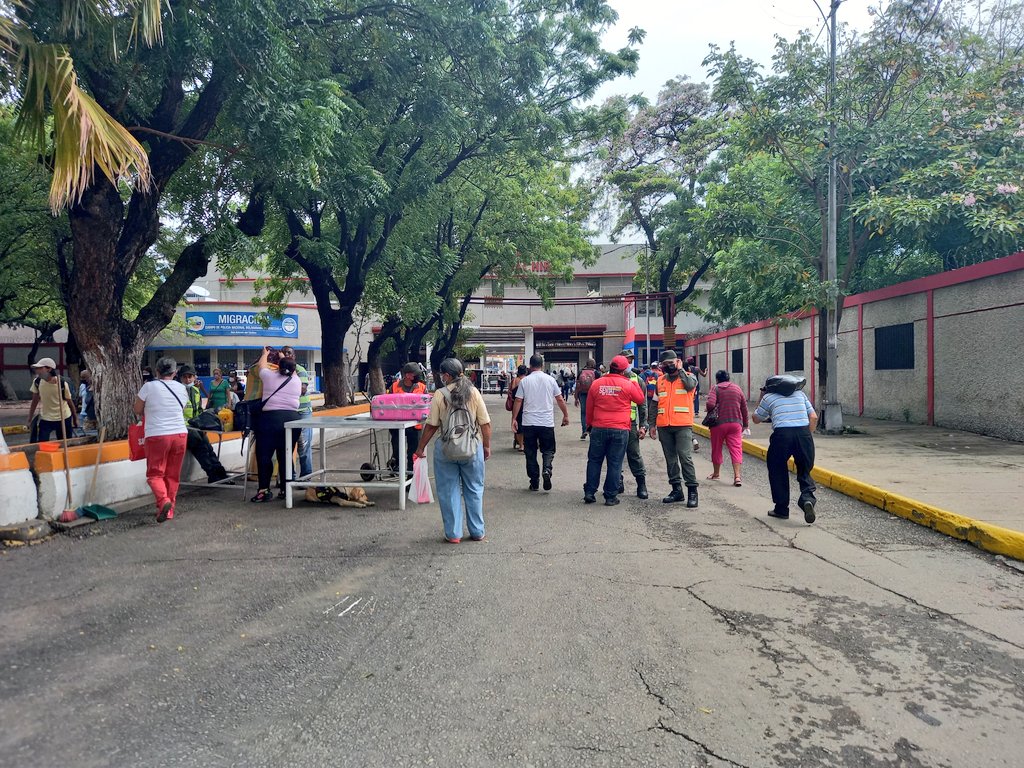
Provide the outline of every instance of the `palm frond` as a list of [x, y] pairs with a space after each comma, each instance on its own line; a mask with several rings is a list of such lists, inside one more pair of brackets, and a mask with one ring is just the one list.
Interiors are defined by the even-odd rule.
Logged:
[[86, 0], [61, 0], [61, 12], [60, 29], [63, 34], [69, 34], [75, 38], [81, 37], [86, 31], [91, 20], [97, 19], [99, 15], [97, 4]]
[[46, 147], [49, 110], [53, 115], [53, 177], [50, 193], [50, 205], [55, 212], [78, 200], [93, 181], [97, 169], [113, 183], [135, 176], [141, 186], [151, 183], [148, 158], [142, 146], [90, 96], [79, 87], [72, 59], [64, 47], [19, 39], [20, 63], [25, 74], [23, 96], [16, 124], [16, 131], [39, 147]]
[[[161, 9], [165, 2], [170, 11], [170, 0], [130, 0], [120, 3], [107, 4], [103, 7], [91, 0], [61, 0], [61, 19], [60, 28], [62, 32], [76, 38], [82, 37], [99, 21], [130, 15], [131, 19], [130, 41], [137, 42], [140, 36], [148, 48], [163, 42]], [[116, 41], [114, 55], [118, 56]]]
[[[149, 48], [162, 43], [163, 37], [161, 7], [164, 3], [163, 0], [138, 0], [133, 17], [133, 37], [141, 31], [142, 39]], [[170, 1], [166, 0], [168, 10], [170, 10]]]
[[13, 60], [17, 55], [18, 41], [16, 23], [14, 19], [10, 17], [0, 15], [0, 54]]

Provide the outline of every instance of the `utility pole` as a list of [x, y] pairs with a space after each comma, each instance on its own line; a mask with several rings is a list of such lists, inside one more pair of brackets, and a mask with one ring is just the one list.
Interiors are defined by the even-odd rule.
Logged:
[[648, 245], [645, 241], [644, 245], [645, 263], [644, 269], [645, 273], [645, 293], [649, 295], [645, 299], [645, 329], [646, 351], [646, 365], [649, 367], [651, 363], [651, 354], [650, 331], [651, 326], [650, 315], [650, 305], [649, 294], [651, 290], [650, 281], [650, 262], [648, 249]]
[[830, 58], [828, 92], [827, 98], [829, 115], [828, 138], [827, 247], [825, 270], [826, 281], [832, 284], [833, 290], [827, 306], [826, 382], [822, 424], [826, 433], [835, 434], [843, 431], [843, 415], [838, 393], [838, 327], [839, 309], [837, 254], [837, 184], [838, 162], [836, 150], [835, 92], [836, 86], [837, 28], [837, 10], [842, 0], [830, 0], [829, 24], [830, 28]]

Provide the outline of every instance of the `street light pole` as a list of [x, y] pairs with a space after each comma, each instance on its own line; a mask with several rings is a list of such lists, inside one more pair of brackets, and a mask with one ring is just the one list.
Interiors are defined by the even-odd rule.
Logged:
[[645, 329], [646, 351], [646, 365], [649, 367], [651, 363], [650, 320], [650, 305], [649, 294], [651, 290], [650, 281], [650, 265], [648, 255], [648, 245], [645, 241], [644, 245], [645, 263], [644, 269], [645, 271], [645, 293], [648, 294], [645, 300]]
[[826, 368], [826, 381], [823, 420], [823, 427], [826, 433], [840, 433], [843, 429], [842, 408], [838, 393], [838, 307], [837, 230], [837, 181], [838, 165], [836, 147], [835, 94], [836, 82], [837, 28], [837, 10], [842, 0], [830, 0], [830, 57], [828, 99], [829, 120], [828, 139], [827, 244], [825, 279], [831, 285], [827, 311]]

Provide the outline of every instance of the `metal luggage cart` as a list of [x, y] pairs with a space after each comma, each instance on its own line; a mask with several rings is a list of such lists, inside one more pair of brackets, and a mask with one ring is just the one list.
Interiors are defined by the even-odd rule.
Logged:
[[391, 451], [390, 439], [388, 440], [387, 453], [388, 458], [383, 466], [380, 459], [384, 453], [379, 446], [380, 431], [376, 430], [370, 430], [369, 461], [363, 463], [360, 467], [360, 478], [365, 482], [370, 482], [377, 478], [392, 478], [397, 476], [397, 462]]
[[[406, 510], [406, 495], [412, 484], [412, 473], [405, 468], [408, 447], [405, 436], [405, 429], [416, 425], [419, 420], [374, 420], [366, 413], [348, 416], [321, 416], [311, 419], [291, 421], [285, 424], [285, 436], [286, 454], [290, 455], [292, 448], [292, 430], [309, 427], [320, 431], [319, 469], [315, 469], [310, 475], [294, 478], [291, 462], [285, 462], [285, 492], [286, 508], [292, 508], [295, 489], [344, 484], [344, 480], [334, 480], [337, 475], [357, 475], [363, 478], [368, 474], [375, 479], [363, 481], [364, 488], [377, 488], [388, 489], [398, 492], [398, 510]], [[395, 472], [379, 468], [381, 451], [377, 437], [371, 447], [371, 457], [374, 461], [365, 463], [360, 467], [328, 466], [326, 442], [328, 430], [351, 434], [367, 431], [386, 434], [391, 428], [399, 431], [399, 470]]]

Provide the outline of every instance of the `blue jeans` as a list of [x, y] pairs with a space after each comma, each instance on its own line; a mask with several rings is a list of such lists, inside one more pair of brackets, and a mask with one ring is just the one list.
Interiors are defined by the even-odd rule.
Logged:
[[629, 430], [606, 428], [591, 428], [584, 496], [595, 496], [600, 480], [602, 466], [607, 459], [607, 467], [604, 485], [604, 498], [608, 499], [617, 497], [622, 476], [622, 465], [629, 439]]
[[[299, 433], [298, 445], [299, 475], [304, 476], [311, 474], [313, 472], [312, 459], [312, 428], [302, 428]], [[305, 419], [312, 417], [312, 410], [304, 412], [300, 411], [299, 414], [300, 418]]]
[[465, 504], [466, 523], [471, 537], [480, 538], [484, 537], [483, 499], [485, 472], [485, 465], [482, 443], [476, 457], [470, 461], [460, 462], [449, 461], [443, 454], [442, 446], [438, 443], [433, 447], [435, 481], [444, 529], [444, 536], [448, 539], [461, 539], [463, 535], [463, 504]]

